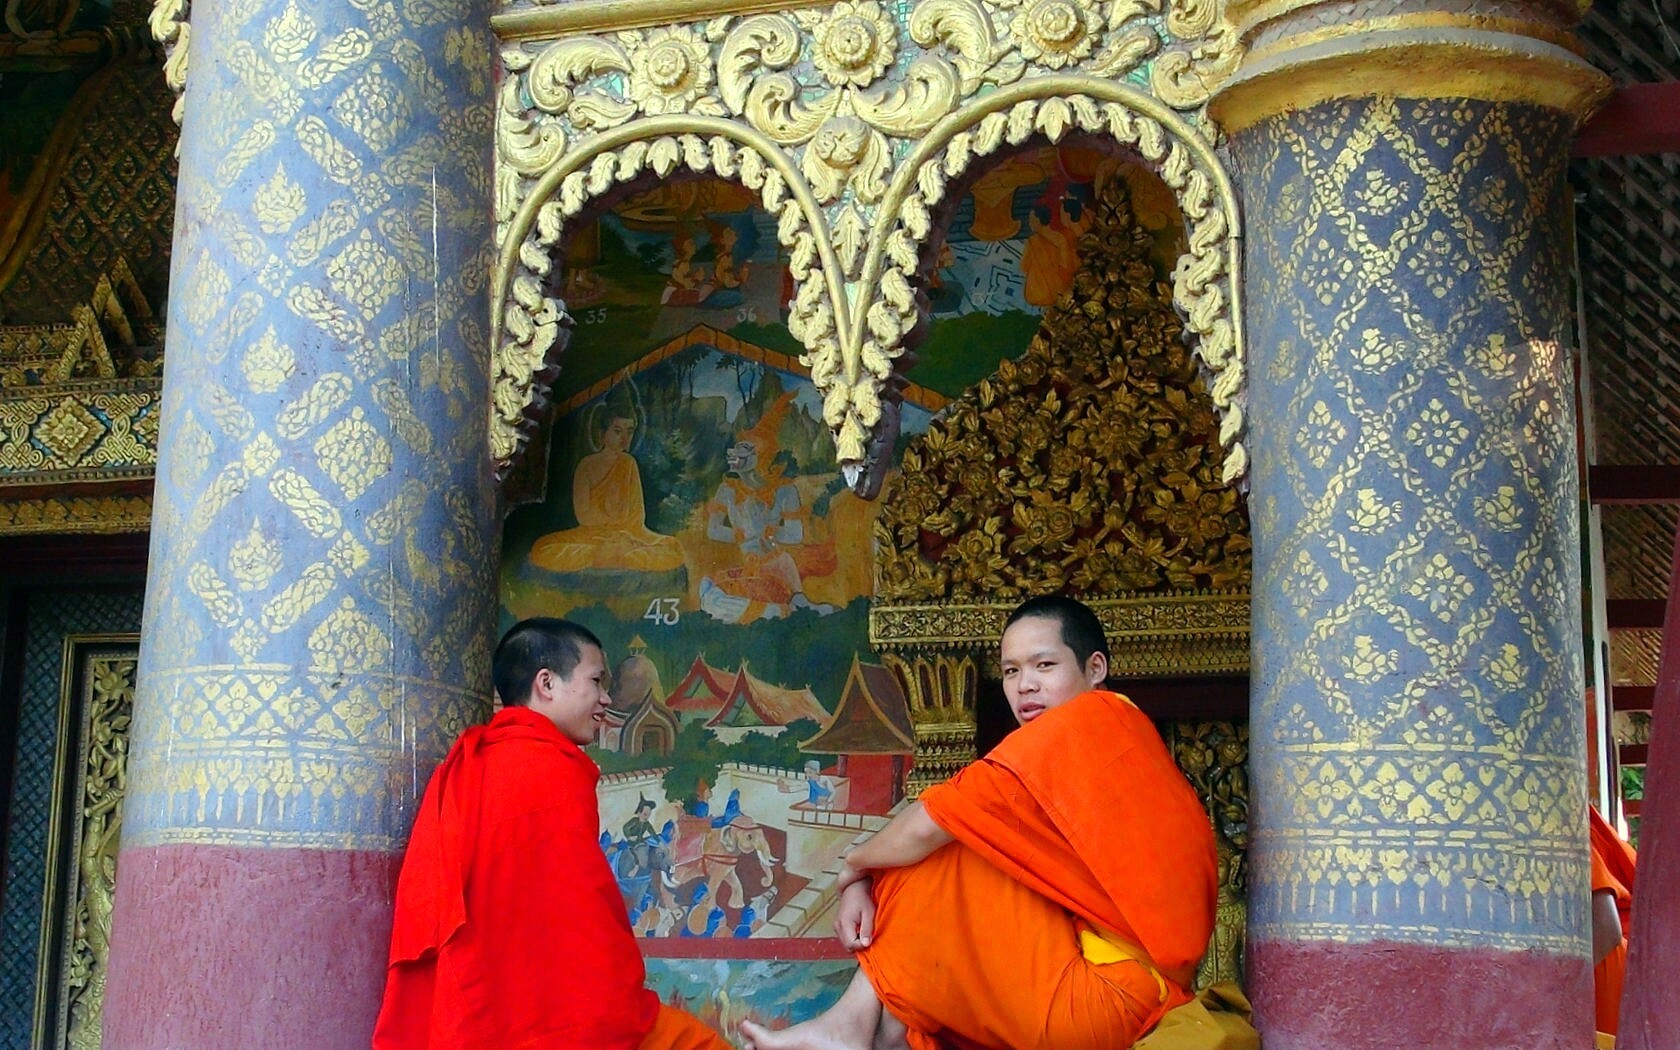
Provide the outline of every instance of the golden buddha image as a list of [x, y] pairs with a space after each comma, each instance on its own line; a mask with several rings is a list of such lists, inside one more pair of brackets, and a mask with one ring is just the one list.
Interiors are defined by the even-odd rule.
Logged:
[[594, 410], [590, 428], [593, 451], [579, 459], [573, 475], [572, 493], [576, 527], [547, 534], [536, 541], [529, 556], [531, 565], [555, 573], [597, 572], [668, 573], [684, 568], [683, 552], [676, 539], [647, 528], [640, 468], [631, 450], [637, 429], [636, 411], [630, 399], [610, 398]]

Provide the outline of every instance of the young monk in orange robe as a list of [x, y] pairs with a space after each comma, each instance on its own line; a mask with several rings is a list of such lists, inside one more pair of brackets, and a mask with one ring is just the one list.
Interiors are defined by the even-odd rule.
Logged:
[[1107, 679], [1107, 646], [1091, 610], [1065, 597], [1025, 602], [1011, 617], [1000, 647], [1005, 693], [1021, 727], [986, 756], [914, 803], [846, 859], [838, 931], [842, 943], [858, 951], [860, 971], [834, 1008], [810, 1022], [776, 1033], [746, 1022], [741, 1028], [752, 1050], [859, 1050], [889, 1046], [1009, 1050], [1121, 1050], [1149, 1031], [1166, 1011], [1189, 1001], [1188, 984], [1213, 928], [1217, 876], [1210, 820], [1147, 717], [1122, 696], [1094, 688]]
[[1613, 1035], [1618, 1032], [1620, 1004], [1625, 976], [1628, 934], [1631, 928], [1632, 892], [1636, 860], [1635, 852], [1593, 808], [1589, 806], [1594, 956], [1595, 1019], [1597, 1031]]
[[372, 1043], [375, 1050], [726, 1050], [729, 1045], [688, 1014], [663, 1006], [644, 985], [645, 971], [619, 890], [598, 844], [597, 767], [582, 751], [609, 705], [604, 652], [592, 632], [565, 620], [522, 621], [505, 635], [494, 657], [495, 686], [507, 705], [486, 725], [466, 729], [432, 779], [421, 803], [398, 885], [386, 993]]

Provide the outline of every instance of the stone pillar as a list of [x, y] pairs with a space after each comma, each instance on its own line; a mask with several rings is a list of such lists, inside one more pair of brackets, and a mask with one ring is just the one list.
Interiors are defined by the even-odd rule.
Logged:
[[486, 713], [498, 527], [487, 442], [486, 280], [489, 242], [490, 44], [485, 6], [477, 0], [278, 0], [193, 5], [151, 556], [105, 1015], [105, 1047], [366, 1048], [382, 990], [393, 887], [418, 792], [460, 727]]
[[1247, 45], [1244, 63], [1214, 102], [1213, 113], [1230, 135], [1244, 201], [1254, 542], [1250, 988], [1267, 1050], [1587, 1047], [1592, 1033], [1575, 421], [1569, 319], [1569, 217], [1565, 170], [1575, 123], [1603, 92], [1602, 77], [1569, 51], [1567, 13], [1550, 4], [1402, 2], [1328, 9], [1296, 2], [1238, 4], [1231, 13]]

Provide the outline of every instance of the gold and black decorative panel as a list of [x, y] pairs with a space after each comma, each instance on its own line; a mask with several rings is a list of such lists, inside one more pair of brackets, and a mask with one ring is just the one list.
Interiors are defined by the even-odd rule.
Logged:
[[19, 240], [3, 264], [16, 269], [9, 283], [0, 278], [0, 319], [10, 324], [59, 324], [86, 302], [100, 278], [120, 261], [126, 261], [149, 300], [164, 302], [168, 284], [176, 170], [174, 154], [177, 133], [169, 117], [170, 97], [157, 64], [144, 58], [127, 59], [93, 85], [100, 96], [84, 105], [82, 126], [62, 137], [63, 156], [39, 160], [38, 165], [57, 169], [57, 178], [38, 187], [45, 199], [19, 202], [19, 206], [41, 209], [41, 219], [32, 238]]
[[122, 824], [121, 807], [125, 789], [129, 733], [138, 658], [138, 635], [74, 635], [66, 637], [46, 857], [46, 869], [34, 1025], [34, 1050], [96, 1050], [101, 1043], [101, 1013], [110, 940], [117, 856]]

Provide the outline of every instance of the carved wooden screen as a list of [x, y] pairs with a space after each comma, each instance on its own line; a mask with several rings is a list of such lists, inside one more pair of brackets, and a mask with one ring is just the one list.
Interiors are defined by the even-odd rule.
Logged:
[[138, 657], [138, 635], [67, 635], [65, 643], [46, 868], [33, 1044], [36, 1050], [98, 1050], [101, 1038], [101, 1018], [130, 723]]

